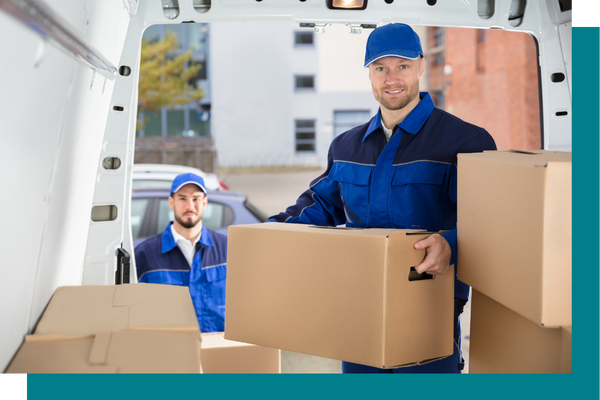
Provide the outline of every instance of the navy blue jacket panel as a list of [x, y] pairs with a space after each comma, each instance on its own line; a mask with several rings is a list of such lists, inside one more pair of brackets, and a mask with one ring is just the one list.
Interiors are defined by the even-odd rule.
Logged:
[[174, 240], [171, 230], [172, 221], [162, 234], [157, 235], [139, 244], [135, 250], [136, 268], [139, 282], [188, 286], [196, 312], [201, 332], [224, 332], [224, 326], [226, 277], [227, 273], [226, 259], [227, 253], [227, 237], [221, 234], [203, 227], [191, 267]]
[[[382, 128], [380, 111], [367, 123], [349, 130], [334, 139], [329, 150], [327, 171], [311, 183], [310, 188], [301, 195], [295, 204], [282, 213], [271, 217], [269, 221], [335, 226], [343, 224], [349, 227], [416, 229], [431, 231], [448, 230], [443, 235], [450, 245], [452, 252], [451, 264], [456, 264], [456, 246], [457, 154], [496, 150], [495, 142], [486, 130], [471, 124], [435, 107], [428, 93], [420, 93], [421, 101], [405, 119], [395, 127], [394, 133], [387, 144]], [[456, 279], [455, 297], [467, 300], [469, 287]]]

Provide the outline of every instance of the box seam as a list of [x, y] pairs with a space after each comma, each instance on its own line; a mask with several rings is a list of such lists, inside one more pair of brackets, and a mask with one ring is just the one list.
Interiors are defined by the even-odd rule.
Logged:
[[389, 232], [386, 236], [386, 247], [384, 257], [383, 285], [382, 300], [383, 303], [382, 308], [383, 309], [382, 316], [382, 332], [381, 355], [381, 361], [382, 367], [386, 368], [386, 355], [385, 351], [386, 345], [386, 331], [387, 309], [387, 278], [389, 265], [388, 264], [388, 256], [390, 249], [390, 237]]

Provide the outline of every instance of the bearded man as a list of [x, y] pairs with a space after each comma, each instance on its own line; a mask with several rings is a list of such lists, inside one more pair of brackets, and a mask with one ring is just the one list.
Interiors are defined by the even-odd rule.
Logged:
[[203, 213], [207, 203], [207, 192], [202, 178], [192, 173], [177, 175], [172, 183], [169, 204], [174, 213], [174, 219], [162, 233], [151, 238], [138, 245], [135, 250], [136, 268], [139, 282], [188, 286], [196, 312], [201, 332], [224, 332], [226, 275], [227, 237], [203, 226], [202, 221]]

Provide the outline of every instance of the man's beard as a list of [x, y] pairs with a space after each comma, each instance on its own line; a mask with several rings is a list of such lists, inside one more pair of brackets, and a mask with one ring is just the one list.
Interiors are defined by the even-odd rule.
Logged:
[[414, 84], [407, 89], [402, 93], [406, 95], [396, 99], [390, 99], [385, 96], [385, 90], [395, 90], [393, 89], [383, 89], [378, 93], [382, 94], [378, 100], [386, 109], [391, 110], [399, 110], [404, 108], [419, 95], [419, 88], [418, 84]]
[[187, 229], [190, 229], [196, 226], [201, 220], [202, 219], [200, 215], [198, 217], [195, 221], [191, 218], [190, 218], [186, 220], [176, 215], [175, 218], [178, 223], [182, 226]]

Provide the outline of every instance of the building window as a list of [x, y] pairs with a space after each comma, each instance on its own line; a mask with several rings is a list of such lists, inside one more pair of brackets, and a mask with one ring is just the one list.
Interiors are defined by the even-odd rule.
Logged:
[[185, 115], [184, 110], [167, 110], [167, 136], [184, 136], [185, 128]]
[[438, 66], [442, 66], [442, 68], [445, 64], [445, 55], [443, 51], [432, 55], [432, 66], [434, 67]]
[[294, 32], [294, 42], [295, 46], [302, 47], [306, 46], [307, 47], [311, 46], [310, 47], [314, 46], [314, 32], [312, 31], [304, 31], [300, 32]]
[[161, 111], [145, 111], [141, 113], [140, 118], [144, 118], [144, 128], [142, 131], [138, 131], [138, 136], [144, 136], [148, 137], [153, 136], [162, 136], [162, 124]]
[[166, 107], [159, 111], [147, 111], [141, 112], [139, 117], [144, 119], [145, 123], [143, 129], [136, 132], [137, 137], [161, 136], [210, 137], [210, 105], [205, 105], [200, 109], [194, 104], [187, 104], [182, 109], [168, 110]]
[[314, 90], [315, 86], [314, 81], [314, 76], [312, 75], [296, 75], [295, 78], [295, 86], [296, 90]]
[[296, 152], [316, 152], [316, 141], [315, 120], [295, 120], [295, 144]]
[[485, 42], [486, 36], [486, 31], [483, 29], [479, 29], [477, 35], [477, 41], [478, 43], [482, 43]]
[[370, 115], [370, 111], [366, 110], [345, 110], [343, 111], [334, 111], [334, 137], [336, 137], [350, 129], [360, 125], [364, 124], [369, 121]]
[[434, 27], [433, 30], [433, 47], [439, 47], [444, 45], [444, 28], [440, 27]]
[[484, 73], [486, 65], [485, 43], [485, 30], [481, 30], [477, 30], [476, 37], [476, 52], [475, 56], [476, 60], [475, 64], [476, 66], [476, 71], [479, 73]]

